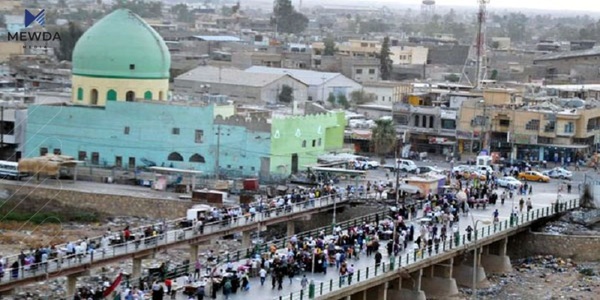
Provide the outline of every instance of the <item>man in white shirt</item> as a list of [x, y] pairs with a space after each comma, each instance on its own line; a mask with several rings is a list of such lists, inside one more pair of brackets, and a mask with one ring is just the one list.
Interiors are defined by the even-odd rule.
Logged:
[[[263, 286], [266, 279], [267, 271], [266, 272], [265, 268], [261, 268], [259, 272], [259, 273], [260, 278], [261, 286]], [[267, 262], [264, 263], [267, 264]]]

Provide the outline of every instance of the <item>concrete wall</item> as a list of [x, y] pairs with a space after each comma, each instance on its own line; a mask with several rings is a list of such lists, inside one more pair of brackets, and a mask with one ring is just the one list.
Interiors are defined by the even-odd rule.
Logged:
[[292, 156], [294, 153], [298, 154], [298, 167], [300, 170], [305, 169], [307, 165], [315, 164], [319, 155], [325, 153], [326, 149], [341, 148], [343, 141], [343, 130], [345, 121], [343, 112], [335, 113], [303, 116], [301, 117], [277, 118], [272, 120], [271, 136], [271, 172], [282, 174], [290, 174], [292, 165]]
[[525, 232], [509, 238], [508, 254], [512, 259], [517, 258], [538, 255], [552, 255], [564, 258], [570, 258], [576, 261], [600, 261], [600, 236], [583, 236], [561, 235], [530, 232]]
[[85, 208], [95, 210], [109, 215], [118, 216], [122, 216], [127, 215], [131, 216], [155, 218], [165, 218], [170, 219], [184, 217], [187, 210], [192, 206], [192, 202], [174, 200], [141, 198], [128, 196], [100, 194], [77, 191], [66, 189], [60, 189], [48, 188], [40, 186], [28, 186], [3, 184], [1, 190], [6, 191], [9, 197], [21, 197], [29, 199], [46, 199], [50, 201], [57, 201], [65, 205], [77, 208]]
[[[162, 103], [158, 101], [134, 102], [108, 101], [106, 108], [97, 107], [35, 106], [28, 111], [25, 152], [23, 157], [34, 157], [40, 155], [40, 148], [45, 147], [50, 154], [56, 149], [60, 149], [61, 153], [79, 159], [79, 152], [85, 152], [85, 160], [90, 163], [94, 152], [99, 154], [98, 165], [115, 166], [117, 156], [122, 157], [122, 167], [127, 168], [130, 157], [135, 159], [136, 166], [141, 166], [143, 158], [160, 165], [207, 171], [214, 171], [214, 154], [211, 147], [216, 139], [213, 129], [213, 106], [188, 106]], [[168, 155], [173, 152], [177, 152], [183, 157], [183, 161], [168, 161]], [[206, 163], [190, 162], [190, 157], [196, 153], [204, 157]], [[195, 130], [203, 130], [202, 141], [196, 142]], [[173, 133], [173, 128], [178, 128], [178, 133]]]

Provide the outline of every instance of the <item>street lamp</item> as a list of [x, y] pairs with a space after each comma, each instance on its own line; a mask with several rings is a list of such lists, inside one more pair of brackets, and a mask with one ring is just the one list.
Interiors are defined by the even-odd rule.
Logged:
[[473, 251], [473, 261], [472, 282], [472, 299], [476, 299], [477, 288], [476, 283], [477, 285], [477, 260], [479, 248], [478, 248], [476, 243], [477, 241], [477, 226], [480, 221], [483, 225], [488, 225], [492, 223], [488, 220], [474, 220], [474, 218], [472, 214], [471, 213], [471, 217], [473, 224], [474, 229], [473, 227], [475, 233], [474, 238], [475, 247]]

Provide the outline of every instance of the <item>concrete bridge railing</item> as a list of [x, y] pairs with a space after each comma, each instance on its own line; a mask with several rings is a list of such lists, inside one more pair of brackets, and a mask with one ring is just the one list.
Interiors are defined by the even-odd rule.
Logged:
[[383, 262], [378, 266], [374, 263], [368, 267], [356, 270], [351, 279], [346, 276], [341, 276], [336, 279], [332, 279], [327, 282], [322, 282], [304, 289], [292, 292], [288, 295], [278, 297], [274, 300], [334, 299], [342, 298], [337, 296], [327, 295], [332, 293], [341, 292], [347, 289], [351, 290], [370, 287], [390, 280], [382, 277], [400, 276], [400, 269], [405, 270], [414, 268], [422, 268], [434, 263], [437, 257], [441, 260], [448, 259], [461, 252], [480, 247], [493, 241], [494, 237], [516, 232], [516, 228], [521, 228], [531, 225], [533, 221], [549, 217], [579, 207], [579, 199], [574, 199], [549, 207], [539, 208], [520, 215], [515, 219], [489, 225], [482, 228], [473, 233], [473, 238], [470, 242], [466, 235], [455, 232], [452, 237], [441, 243], [430, 251], [426, 250], [417, 250], [395, 258], [391, 257], [389, 262]]

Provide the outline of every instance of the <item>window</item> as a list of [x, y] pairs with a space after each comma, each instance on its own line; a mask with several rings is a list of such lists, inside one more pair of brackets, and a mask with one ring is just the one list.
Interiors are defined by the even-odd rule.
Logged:
[[130, 70], [135, 70], [135, 64], [130, 64], [129, 67]]
[[83, 161], [85, 161], [87, 157], [87, 155], [86, 151], [79, 151], [78, 154], [78, 160]]
[[316, 147], [316, 140], [313, 139], [312, 142], [312, 147]]
[[375, 69], [369, 69], [369, 74], [375, 74]]
[[53, 154], [57, 155], [61, 155], [61, 149], [59, 148], [54, 148], [53, 150]]
[[251, 167], [251, 171], [255, 171], [255, 167], [253, 167], [255, 166]]
[[568, 122], [568, 123], [564, 125], [564, 132], [567, 133], [573, 133], [574, 131], [574, 123], [572, 122]]
[[243, 166], [239, 166], [239, 169], [242, 170], [243, 170]]
[[124, 133], [125, 135], [129, 135], [130, 131], [130, 127], [129, 126], [125, 126], [124, 129]]
[[426, 116], [422, 116], [421, 121], [421, 127], [425, 128], [426, 126], [427, 120]]
[[83, 99], [83, 92], [84, 94], [83, 88], [79, 87], [77, 90], [77, 100], [82, 101]]
[[442, 129], [456, 129], [456, 122], [455, 120], [447, 119], [442, 119], [441, 124]]
[[180, 128], [172, 128], [172, 134], [175, 135], [179, 135], [180, 133]]
[[527, 124], [526, 122], [525, 129], [528, 130], [534, 130], [538, 131], [539, 129], [540, 124], [540, 120], [534, 119], [536, 120], [530, 120]]
[[320, 137], [318, 140], [318, 146], [321, 146], [322, 142], [322, 140]]
[[203, 141], [203, 130], [195, 130], [195, 143], [202, 143]]
[[510, 120], [505, 119], [501, 119], [500, 121], [499, 119], [499, 125], [502, 126], [506, 127], [510, 126]]
[[302, 143], [302, 148], [306, 148], [306, 140], [303, 140]]
[[134, 169], [136, 165], [136, 161], [135, 157], [129, 157], [128, 162], [128, 166], [130, 169]]
[[116, 156], [115, 159], [115, 166], [119, 168], [123, 167], [122, 166], [122, 156]]
[[92, 156], [91, 163], [94, 165], [98, 165], [99, 163], [99, 153], [97, 152], [92, 152]]
[[164, 99], [163, 95], [163, 91], [160, 91], [159, 94], [159, 99], [157, 99], [162, 101], [163, 99], [164, 101], [163, 97]]
[[201, 155], [196, 153], [191, 156], [190, 155], [189, 162], [205, 163], [205, 158]]
[[44, 147], [41, 147], [40, 150], [40, 156], [45, 156], [48, 152], [48, 148]]
[[144, 94], [144, 99], [147, 100], [152, 100], [153, 95], [151, 91], [146, 91]]
[[183, 161], [183, 157], [177, 152], [173, 152], [169, 154], [167, 160], [172, 161]]
[[90, 92], [90, 104], [95, 105], [97, 105], [98, 101], [98, 93], [97, 89], [92, 89]]
[[430, 116], [429, 119], [429, 128], [434, 128], [434, 116]]
[[112, 89], [107, 92], [107, 101], [116, 101], [117, 99], [117, 94], [115, 90]]
[[227, 168], [230, 169], [231, 169], [231, 165], [227, 165]]
[[362, 74], [363, 72], [363, 70], [361, 69], [356, 69], [356, 74]]
[[545, 126], [544, 131], [547, 132], [554, 132], [555, 130], [555, 121], [549, 121]]
[[135, 93], [132, 91], [128, 91], [126, 94], [126, 101], [131, 102], [135, 100]]

